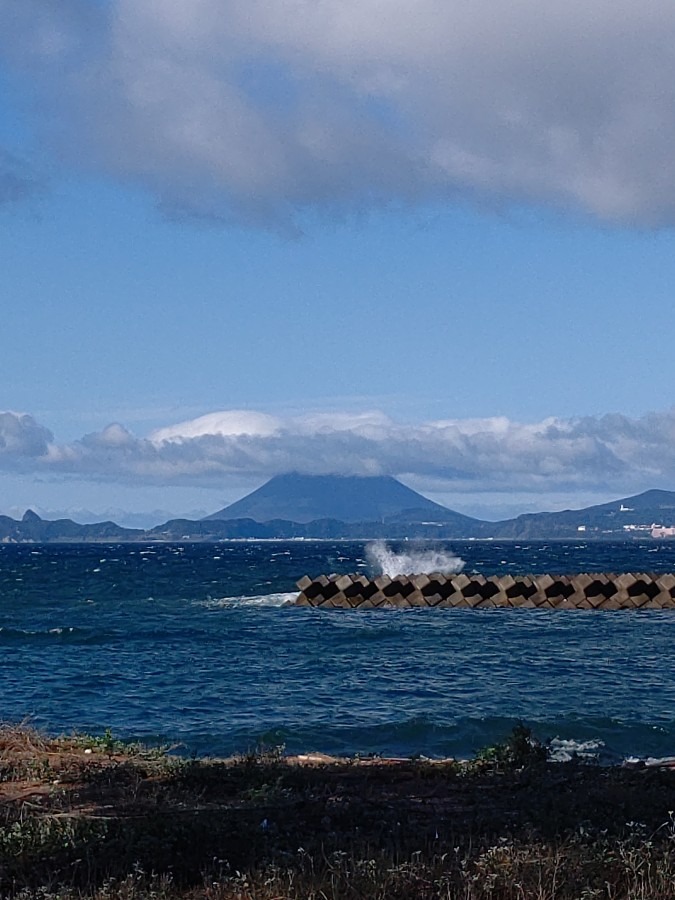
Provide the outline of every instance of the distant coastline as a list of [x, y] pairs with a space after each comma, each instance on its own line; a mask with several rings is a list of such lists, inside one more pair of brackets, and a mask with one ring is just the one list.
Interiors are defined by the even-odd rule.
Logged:
[[470, 518], [447, 509], [446, 521], [433, 521], [416, 509], [406, 510], [380, 520], [344, 521], [338, 518], [318, 518], [303, 522], [277, 517], [261, 521], [248, 517], [239, 518], [210, 516], [204, 519], [173, 519], [149, 529], [124, 528], [111, 521], [91, 524], [80, 524], [70, 519], [46, 520], [29, 509], [20, 520], [0, 515], [0, 543], [179, 542], [214, 542], [232, 540], [341, 540], [506, 541], [621, 541], [652, 540], [656, 542], [675, 539], [675, 492], [652, 490], [639, 495], [584, 509], [525, 514], [509, 520], [493, 522]]

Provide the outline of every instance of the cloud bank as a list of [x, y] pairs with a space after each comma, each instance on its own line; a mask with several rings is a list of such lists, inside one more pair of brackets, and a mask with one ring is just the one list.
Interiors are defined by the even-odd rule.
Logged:
[[142, 485], [186, 485], [221, 488], [230, 476], [264, 479], [283, 472], [297, 471], [308, 474], [387, 474], [415, 480], [417, 485], [432, 484], [434, 490], [472, 493], [496, 491], [541, 493], [584, 490], [630, 492], [658, 486], [675, 490], [675, 409], [631, 418], [619, 414], [563, 420], [554, 417], [529, 425], [502, 418], [433, 421], [414, 425], [397, 423], [380, 412], [353, 414], [345, 413], [282, 417], [248, 411], [228, 410], [170, 426], [140, 438], [118, 423], [69, 443], [60, 443], [30, 415], [8, 412], [0, 414], [0, 469]]
[[638, 4], [631, 0], [470, 0], [168, 0], [65, 0], [57, 4], [34, 0], [0, 0], [0, 54], [30, 100], [25, 107], [38, 137], [61, 162], [144, 187], [168, 213], [270, 226], [297, 224], [311, 212], [346, 212], [388, 205], [472, 201], [491, 207], [532, 204], [589, 215], [604, 222], [646, 226], [675, 224], [675, 7], [670, 0]]

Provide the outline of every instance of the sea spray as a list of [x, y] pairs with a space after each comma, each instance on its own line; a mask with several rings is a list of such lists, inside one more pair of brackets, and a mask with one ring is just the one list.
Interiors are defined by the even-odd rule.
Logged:
[[422, 544], [415, 544], [405, 552], [396, 553], [383, 541], [373, 541], [366, 546], [366, 557], [371, 566], [380, 573], [392, 577], [405, 574], [438, 573], [450, 574], [461, 571], [464, 566], [464, 560], [446, 551], [426, 546]]

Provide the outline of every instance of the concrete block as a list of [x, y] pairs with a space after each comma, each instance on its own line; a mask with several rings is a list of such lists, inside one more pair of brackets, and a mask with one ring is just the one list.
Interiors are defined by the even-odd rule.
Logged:
[[343, 575], [338, 577], [335, 581], [336, 588], [340, 591], [344, 591], [351, 587], [353, 583], [353, 575]]
[[431, 578], [429, 582], [422, 590], [425, 596], [437, 595], [441, 595], [443, 589], [446, 583], [446, 580], [440, 581], [435, 578]]
[[447, 580], [444, 582], [438, 582], [438, 591], [445, 599], [456, 593], [461, 593], [461, 588], [455, 588], [451, 580]]
[[493, 609], [497, 607], [496, 598], [500, 596], [506, 597], [498, 592], [496, 594], [492, 594], [488, 597], [482, 597], [477, 607], [475, 608], [486, 608]]
[[537, 592], [536, 585], [533, 584], [532, 579], [518, 578], [513, 584], [505, 588], [505, 592], [509, 598], [517, 599], [518, 598], [530, 596]]
[[657, 576], [656, 581], [662, 591], [670, 592], [675, 586], [675, 574], [669, 573], [665, 573]]
[[616, 586], [607, 579], [599, 575], [592, 582], [586, 586], [585, 591], [586, 596], [590, 599], [598, 597], [605, 599], [615, 594], [617, 589]]
[[527, 598], [522, 598], [520, 602], [518, 603], [517, 608], [531, 608], [536, 608], [536, 604], [531, 596]]
[[364, 598], [360, 604], [357, 608], [361, 610], [373, 609], [376, 608], [375, 606], [369, 598]]
[[455, 591], [461, 591], [464, 587], [470, 583], [471, 579], [465, 573], [460, 573], [452, 576], [448, 580], [448, 584], [452, 585], [452, 589]]
[[538, 608], [552, 610], [556, 608], [556, 606], [550, 599], [546, 598], [538, 605], [537, 609]]
[[308, 607], [369, 609], [388, 606], [400, 608], [420, 607], [485, 608], [499, 607], [561, 609], [675, 609], [675, 573], [583, 573], [571, 576], [555, 576], [547, 573], [536, 576], [491, 576], [458, 574], [447, 578], [441, 575], [424, 573], [413, 576], [397, 576], [394, 580], [383, 575], [373, 580], [362, 574], [322, 576], [315, 578], [305, 575], [297, 583], [299, 592], [295, 605]]
[[383, 585], [380, 589], [385, 596], [390, 597], [400, 594], [400, 583], [397, 578], [396, 580], [390, 580], [388, 584]]
[[478, 586], [478, 592], [483, 599], [487, 600], [499, 593], [499, 585], [490, 579], [489, 579], [483, 584]]
[[313, 601], [316, 600], [323, 599], [325, 587], [319, 582], [315, 580], [303, 592], [307, 598]]
[[365, 587], [372, 583], [372, 579], [363, 574], [355, 574], [351, 576], [353, 584], [359, 584]]
[[585, 609], [589, 610], [594, 608], [588, 598], [584, 596], [577, 602], [576, 607], [578, 609]]
[[621, 610], [626, 608], [623, 604], [618, 601], [616, 595], [610, 597], [604, 598], [603, 602], [599, 608], [603, 611], [612, 611]]
[[348, 598], [359, 597], [363, 597], [364, 593], [368, 587], [368, 582], [362, 583], [358, 580], [355, 579], [346, 587], [342, 590]]
[[364, 600], [368, 599], [377, 593], [378, 593], [377, 587], [373, 581], [369, 581], [362, 589], [361, 594]]
[[416, 590], [423, 591], [431, 582], [431, 578], [426, 574], [413, 575], [412, 582]]
[[389, 605], [395, 608], [405, 609], [410, 607], [408, 603], [407, 599], [400, 594], [399, 594], [388, 597], [388, 601]]
[[406, 578], [398, 578], [391, 581], [391, 583], [382, 588], [382, 593], [389, 597], [398, 596], [407, 596], [415, 590], [414, 585]]
[[446, 583], [450, 579], [447, 575], [443, 573], [434, 572], [429, 574], [430, 579], [435, 583], [442, 585]]
[[654, 597], [649, 597], [645, 603], [641, 607], [641, 609], [665, 609], [659, 595], [658, 595]]
[[533, 577], [533, 580], [536, 585], [538, 592], [544, 593], [556, 580], [549, 574], [541, 574]]
[[428, 604], [427, 599], [420, 590], [415, 590], [409, 594], [405, 598], [409, 606], [414, 607], [421, 607], [428, 608]]
[[659, 587], [648, 576], [642, 575], [627, 589], [629, 595], [633, 597], [635, 596], [646, 595], [650, 600], [660, 593]]
[[620, 592], [625, 590], [636, 581], [636, 576], [631, 573], [624, 573], [614, 577], [614, 582]]
[[[640, 593], [632, 594], [626, 591], [628, 600], [634, 609], [642, 609], [649, 603], [651, 598], [645, 593]], [[630, 606], [626, 607], [630, 609]]]
[[319, 605], [321, 609], [351, 609], [352, 607], [347, 597], [342, 592], [338, 592], [331, 597], [323, 600]]
[[634, 607], [626, 591], [619, 590], [610, 599], [618, 604], [620, 608], [630, 610], [634, 608]]
[[574, 593], [583, 593], [588, 585], [593, 581], [593, 577], [581, 572], [580, 574], [568, 576], [568, 581], [572, 586]]

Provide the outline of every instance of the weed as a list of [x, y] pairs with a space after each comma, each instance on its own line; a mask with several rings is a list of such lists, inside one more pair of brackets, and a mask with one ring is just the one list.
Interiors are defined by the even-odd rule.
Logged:
[[503, 741], [479, 750], [476, 757], [477, 764], [486, 764], [499, 767], [519, 769], [528, 767], [546, 762], [549, 756], [549, 747], [534, 737], [530, 728], [519, 722], [513, 729], [510, 735]]
[[[360, 760], [303, 767], [283, 756], [283, 748], [260, 749], [230, 760], [176, 760], [169, 757], [150, 758], [142, 748], [124, 746], [112, 736], [47, 739], [34, 733], [0, 732], [0, 762], [24, 773], [25, 783], [0, 783], [0, 897], [20, 900], [336, 900], [664, 900], [675, 897], [675, 772], [615, 769], [546, 763], [546, 750], [523, 725], [468, 766], [416, 761]], [[46, 780], [60, 772], [58, 788], [27, 779], [29, 773]]]

